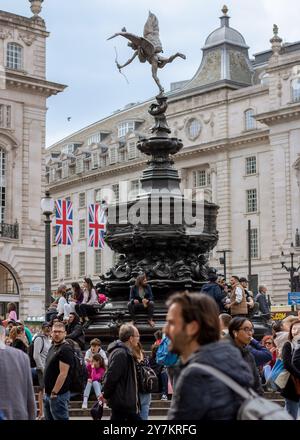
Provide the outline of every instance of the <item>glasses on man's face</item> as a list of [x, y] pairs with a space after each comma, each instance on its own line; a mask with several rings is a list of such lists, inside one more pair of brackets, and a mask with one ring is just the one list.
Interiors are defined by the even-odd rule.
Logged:
[[244, 327], [243, 329], [243, 327], [239, 329], [240, 332], [240, 330], [245, 332], [248, 333], [253, 333], [254, 331], [254, 329], [249, 327]]

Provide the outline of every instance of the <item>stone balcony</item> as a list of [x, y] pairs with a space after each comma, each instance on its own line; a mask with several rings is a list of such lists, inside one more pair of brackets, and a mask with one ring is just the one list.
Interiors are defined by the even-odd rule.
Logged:
[[19, 226], [18, 222], [15, 223], [11, 225], [12, 224], [9, 224], [1, 222], [0, 225], [0, 240], [1, 238], [18, 239], [19, 237]]

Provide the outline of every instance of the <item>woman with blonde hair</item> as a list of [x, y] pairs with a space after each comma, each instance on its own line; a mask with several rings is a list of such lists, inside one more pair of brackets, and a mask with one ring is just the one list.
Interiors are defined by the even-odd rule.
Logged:
[[27, 339], [25, 333], [24, 327], [22, 326], [15, 326], [10, 330], [9, 337], [12, 341], [12, 342], [11, 346], [15, 348], [19, 349], [26, 353], [28, 353], [28, 346]]

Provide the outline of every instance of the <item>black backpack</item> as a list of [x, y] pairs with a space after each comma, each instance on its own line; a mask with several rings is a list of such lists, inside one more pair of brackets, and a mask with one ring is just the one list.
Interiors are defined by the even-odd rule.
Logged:
[[154, 393], [159, 391], [159, 385], [158, 378], [156, 374], [152, 368], [140, 364], [139, 369], [139, 391], [142, 393]]
[[33, 354], [34, 354], [34, 344], [37, 338], [42, 338], [42, 347], [40, 351], [40, 355], [44, 349], [44, 339], [43, 335], [39, 334], [38, 334], [29, 346], [28, 351], [29, 358], [30, 360], [30, 364], [31, 368], [36, 368], [36, 362], [35, 362]]
[[80, 352], [76, 350], [74, 350], [71, 346], [73, 353], [74, 357], [74, 361], [73, 366], [71, 372], [71, 378], [70, 391], [74, 393], [82, 394], [88, 378], [87, 370], [85, 365], [84, 358]]

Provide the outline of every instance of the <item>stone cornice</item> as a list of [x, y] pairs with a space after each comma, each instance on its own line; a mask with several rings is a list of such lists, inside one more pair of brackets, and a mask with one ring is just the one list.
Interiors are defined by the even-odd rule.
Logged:
[[277, 124], [278, 122], [299, 119], [300, 117], [300, 103], [298, 104], [291, 104], [287, 107], [282, 108], [275, 110], [259, 114], [258, 114], [254, 116], [256, 120], [269, 126], [271, 126]]
[[[137, 171], [143, 169], [147, 163], [147, 159], [145, 160], [138, 160], [116, 165], [102, 169], [96, 169], [84, 175], [74, 175], [72, 178], [62, 179], [56, 182], [47, 185], [47, 189], [53, 194], [72, 187], [77, 186], [83, 183], [94, 181], [98, 181], [103, 177], [111, 175], [115, 176], [120, 174], [127, 173], [131, 170]], [[222, 139], [206, 144], [185, 148], [175, 155], [174, 158], [175, 162], [176, 162], [187, 157], [199, 156], [200, 153], [224, 149], [225, 150], [231, 149], [245, 145], [269, 140], [269, 130], [264, 129], [262, 130], [256, 130], [250, 134], [245, 134], [231, 139], [227, 138]]]
[[58, 93], [62, 91], [68, 86], [48, 81], [38, 78], [24, 75], [16, 73], [6, 68], [6, 83], [8, 87], [13, 88], [21, 89], [24, 91], [30, 90], [31, 93], [34, 92], [38, 94], [46, 95], [48, 97], [52, 95], [56, 95]]

